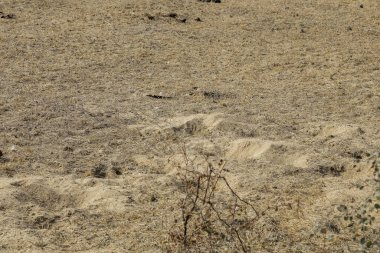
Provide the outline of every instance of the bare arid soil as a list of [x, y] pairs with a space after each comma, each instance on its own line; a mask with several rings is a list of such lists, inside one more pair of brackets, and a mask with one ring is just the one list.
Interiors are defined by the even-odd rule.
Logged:
[[[376, 0], [280, 0], [223, 0], [219, 3], [194, 0], [122, 0], [106, 1], [84, 0], [1, 0], [0, 8], [0, 252], [181, 252], [187, 250], [175, 244], [170, 233], [181, 219], [180, 204], [185, 192], [180, 190], [177, 174], [183, 164], [184, 150], [190, 159], [225, 160], [226, 177], [235, 191], [258, 210], [260, 214], [250, 228], [251, 234], [245, 241], [247, 252], [380, 252], [380, 246], [380, 52], [380, 2]], [[235, 247], [226, 240], [215, 252], [241, 252], [242, 248]]]

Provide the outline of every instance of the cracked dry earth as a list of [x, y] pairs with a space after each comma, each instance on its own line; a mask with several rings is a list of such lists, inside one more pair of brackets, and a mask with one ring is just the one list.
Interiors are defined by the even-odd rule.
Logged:
[[[259, 210], [261, 216], [251, 230], [257, 235], [247, 242], [253, 252], [378, 252], [380, 245], [380, 211], [374, 207], [379, 204], [380, 130], [380, 2], [375, 0], [352, 1], [342, 0], [303, 1], [245, 0], [200, 1], [194, 0], [126, 0], [104, 1], [2, 0], [0, 7], [0, 252], [166, 252], [171, 225], [179, 216], [178, 204], [183, 195], [176, 185], [174, 160], [180, 160], [184, 146], [190, 156], [226, 160], [227, 179], [236, 191]], [[226, 242], [222, 252], [240, 252]], [[374, 222], [359, 224], [364, 216]]]

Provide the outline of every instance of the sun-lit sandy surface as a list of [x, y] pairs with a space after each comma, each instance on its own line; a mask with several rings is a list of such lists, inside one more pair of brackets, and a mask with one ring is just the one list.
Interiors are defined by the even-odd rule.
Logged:
[[[174, 160], [180, 160], [184, 145], [190, 156], [226, 160], [227, 178], [236, 191], [263, 214], [252, 228], [253, 235], [247, 243], [251, 252], [359, 252], [361, 238], [373, 242], [366, 252], [378, 252], [380, 244], [380, 211], [375, 208], [378, 183], [376, 171], [380, 166], [380, 2], [376, 0], [351, 1], [345, 0], [306, 1], [302, 0], [224, 0], [220, 3], [208, 3], [195, 0], [129, 0], [105, 1], [1, 0], [0, 5], [0, 82], [0, 196], [0, 252], [165, 252], [171, 242], [168, 236], [175, 219], [180, 217], [178, 204], [183, 195], [176, 183]], [[356, 218], [358, 214], [376, 218], [366, 231], [361, 231]], [[226, 243], [225, 252], [241, 251]], [[346, 218], [354, 214], [353, 228]]]

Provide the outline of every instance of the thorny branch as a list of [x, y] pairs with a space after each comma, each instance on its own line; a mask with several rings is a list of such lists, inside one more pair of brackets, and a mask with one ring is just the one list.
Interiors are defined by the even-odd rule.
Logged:
[[[171, 237], [180, 240], [184, 251], [188, 251], [193, 247], [202, 248], [202, 243], [207, 244], [211, 247], [215, 247], [220, 242], [227, 240], [236, 242], [244, 253], [249, 251], [240, 232], [259, 219], [259, 213], [252, 204], [240, 197], [232, 187], [224, 175], [226, 162], [222, 160], [216, 166], [205, 157], [205, 163], [200, 169], [195, 164], [195, 159], [190, 160], [185, 148], [183, 148], [183, 153], [185, 166], [179, 170], [180, 182], [182, 185], [185, 195], [181, 203], [182, 227], [182, 232]], [[251, 217], [247, 214], [249, 209], [253, 210], [254, 217]], [[208, 235], [206, 243], [204, 236]]]

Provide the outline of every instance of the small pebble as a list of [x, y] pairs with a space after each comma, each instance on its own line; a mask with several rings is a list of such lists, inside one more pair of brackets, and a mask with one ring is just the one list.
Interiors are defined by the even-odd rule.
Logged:
[[16, 19], [16, 15], [14, 14], [8, 14], [6, 15], [1, 15], [1, 18], [6, 19]]
[[178, 16], [177, 13], [170, 13], [169, 12], [168, 17], [172, 18], [176, 18]]
[[152, 197], [151, 195], [151, 202], [157, 202], [158, 201], [157, 197], [153, 195]]

